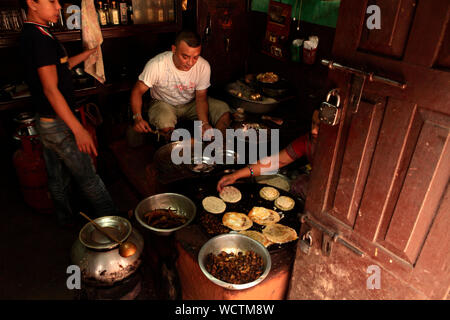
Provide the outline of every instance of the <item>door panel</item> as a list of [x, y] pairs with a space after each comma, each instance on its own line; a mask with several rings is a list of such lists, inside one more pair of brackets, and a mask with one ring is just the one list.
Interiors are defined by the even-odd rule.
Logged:
[[[321, 298], [392, 298], [392, 289], [398, 293], [397, 297], [442, 299], [447, 297], [450, 287], [450, 234], [449, 191], [450, 163], [450, 71], [445, 68], [449, 56], [447, 39], [450, 17], [450, 0], [415, 1], [370, 1], [342, 0], [331, 60], [406, 83], [407, 87], [403, 89], [367, 80], [357, 113], [349, 106], [352, 76], [345, 72], [331, 69], [328, 78], [342, 92], [342, 121], [336, 126], [321, 125], [305, 207], [305, 211], [311, 220], [332, 232], [363, 253], [361, 258], [339, 244], [335, 244], [331, 257], [322, 256], [318, 249], [314, 258], [305, 255], [298, 249], [293, 274], [299, 283], [292, 282], [291, 299], [305, 298], [300, 289], [328, 282], [329, 290], [323, 289]], [[385, 277], [396, 278], [373, 296], [361, 283], [352, 283], [358, 289], [346, 294], [350, 282], [331, 277], [329, 272], [354, 275], [355, 282], [368, 277], [364, 268], [370, 264], [378, 265]], [[377, 35], [377, 30], [365, 30], [366, 7], [371, 4], [380, 5], [386, 29]], [[302, 225], [301, 234], [312, 228], [316, 249], [321, 247], [323, 232], [307, 222]], [[323, 271], [314, 279], [301, 279], [297, 275], [309, 268]], [[328, 263], [340, 263], [331, 268]], [[350, 260], [347, 254], [354, 254]], [[338, 290], [342, 295], [336, 296]]]
[[342, 166], [334, 199], [334, 207], [331, 214], [350, 226], [354, 225], [369, 167], [376, 141], [382, 117], [383, 107], [382, 103], [373, 104], [363, 101], [360, 105], [357, 113], [352, 116]]
[[[413, 265], [416, 261], [419, 251], [422, 246], [438, 207], [448, 181], [450, 157], [448, 140], [449, 140], [450, 127], [448, 123], [443, 128], [430, 120], [428, 116], [437, 116], [435, 114], [425, 111], [419, 113], [424, 121], [403, 185], [384, 240], [390, 245], [404, 253], [408, 261]], [[450, 120], [448, 116], [443, 120]]]
[[380, 13], [382, 28], [380, 29], [373, 29], [363, 28], [359, 45], [359, 49], [367, 50], [372, 53], [377, 53], [382, 54], [396, 58], [402, 57], [405, 47], [413, 19], [417, 0], [384, 0], [376, 2], [380, 9]]

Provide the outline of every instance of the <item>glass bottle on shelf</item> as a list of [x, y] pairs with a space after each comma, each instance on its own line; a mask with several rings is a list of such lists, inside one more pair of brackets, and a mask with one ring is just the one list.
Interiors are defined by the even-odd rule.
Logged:
[[103, 3], [100, 1], [98, 1], [98, 7], [97, 11], [99, 20], [100, 26], [107, 26], [108, 24], [107, 18], [106, 14], [104, 10]]
[[109, 6], [108, 0], [105, 0], [104, 4], [103, 5], [103, 10], [106, 16], [107, 25], [110, 25], [111, 23], [111, 18]]
[[134, 0], [127, 0], [128, 6], [128, 24], [132, 24], [134, 23], [133, 18], [133, 6], [132, 1]]
[[153, 23], [156, 22], [155, 13], [155, 8], [152, 0], [146, 0], [147, 16], [147, 20], [149, 23]]
[[157, 5], [156, 3], [157, 10], [156, 8], [157, 16], [157, 22], [164, 22], [164, 9], [163, 4], [161, 0], [157, 0]]
[[120, 24], [120, 20], [119, 11], [117, 8], [116, 3], [116, 1], [112, 1], [112, 6], [110, 12], [111, 21], [113, 25], [118, 25]]
[[167, 2], [168, 20], [168, 21], [172, 22], [175, 21], [175, 12], [174, 8], [175, 2], [174, 0], [166, 0]]
[[122, 25], [127, 25], [128, 23], [128, 6], [126, 1], [124, 0], [120, 0], [119, 4], [119, 8], [120, 22]]

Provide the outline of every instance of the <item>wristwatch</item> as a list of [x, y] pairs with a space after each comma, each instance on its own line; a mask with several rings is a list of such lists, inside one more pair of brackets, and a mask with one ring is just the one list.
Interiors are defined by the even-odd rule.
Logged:
[[132, 119], [135, 120], [138, 118], [142, 118], [142, 117], [141, 113], [135, 113], [137, 114], [133, 114]]

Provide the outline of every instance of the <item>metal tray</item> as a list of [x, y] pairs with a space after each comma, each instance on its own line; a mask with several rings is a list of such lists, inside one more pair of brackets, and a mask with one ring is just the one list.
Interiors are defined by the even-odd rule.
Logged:
[[[288, 211], [282, 211], [275, 207], [274, 201], [266, 200], [260, 197], [259, 192], [262, 188], [268, 186], [267, 184], [253, 183], [236, 183], [232, 185], [241, 191], [242, 199], [236, 203], [226, 203], [227, 206], [225, 212], [221, 214], [211, 214], [204, 210], [201, 203], [196, 206], [199, 208], [200, 225], [205, 234], [211, 237], [227, 232], [219, 232], [215, 233], [209, 232], [202, 222], [201, 215], [209, 215], [214, 217], [217, 221], [221, 223], [223, 214], [230, 211], [243, 213], [247, 214], [255, 206], [259, 206], [274, 210], [282, 214], [282, 218], [278, 223], [288, 226], [296, 230], [297, 234], [298, 234], [301, 224], [299, 218], [299, 214], [303, 212], [304, 204], [301, 200], [294, 195], [281, 189], [275, 187], [279, 192], [281, 196], [287, 196], [293, 199], [296, 202], [294, 208]], [[282, 244], [273, 244], [268, 247], [268, 251], [274, 251], [295, 245], [297, 240]], [[218, 196], [218, 192], [211, 192], [211, 188], [207, 190], [202, 190], [199, 199], [203, 199], [207, 196]], [[248, 230], [262, 231], [263, 226], [254, 223], [252, 227]], [[224, 226], [224, 230], [232, 231], [232, 230]]]

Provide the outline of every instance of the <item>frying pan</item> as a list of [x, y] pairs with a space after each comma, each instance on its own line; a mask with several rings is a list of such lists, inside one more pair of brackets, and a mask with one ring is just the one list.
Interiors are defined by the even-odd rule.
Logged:
[[[298, 217], [299, 213], [303, 212], [304, 203], [292, 194], [281, 189], [273, 187], [279, 191], [280, 196], [288, 196], [296, 202], [294, 208], [288, 211], [282, 211], [274, 206], [274, 202], [261, 198], [259, 194], [260, 190], [269, 185], [254, 183], [236, 183], [232, 185], [241, 191], [242, 199], [236, 203], [226, 203], [227, 206], [225, 212], [221, 214], [212, 214], [205, 211], [200, 201], [208, 196], [214, 196], [219, 197], [218, 192], [214, 192], [210, 189], [205, 189], [199, 190], [200, 194], [197, 198], [200, 202], [196, 204], [199, 211], [200, 226], [207, 236], [212, 237], [224, 233], [231, 232], [232, 230], [222, 225], [221, 221], [223, 216], [226, 212], [238, 212], [247, 214], [255, 206], [263, 207], [274, 210], [281, 214], [282, 218], [278, 223], [288, 226], [299, 232], [301, 224]], [[272, 244], [267, 249], [272, 252], [296, 245], [297, 240], [283, 244]], [[208, 214], [208, 218], [220, 224], [221, 231], [212, 231], [209, 225], [205, 225], [204, 219], [201, 218]], [[264, 226], [254, 223], [253, 226], [247, 230], [252, 230], [261, 232]]]

